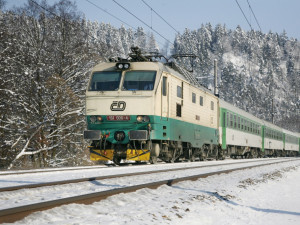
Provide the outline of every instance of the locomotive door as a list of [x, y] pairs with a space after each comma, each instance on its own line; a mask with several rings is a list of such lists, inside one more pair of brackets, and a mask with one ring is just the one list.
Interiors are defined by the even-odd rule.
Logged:
[[169, 114], [169, 97], [168, 99], [169, 93], [169, 88], [168, 81], [166, 76], [163, 76], [162, 81], [162, 87], [161, 104], [161, 119], [164, 120], [168, 120]]

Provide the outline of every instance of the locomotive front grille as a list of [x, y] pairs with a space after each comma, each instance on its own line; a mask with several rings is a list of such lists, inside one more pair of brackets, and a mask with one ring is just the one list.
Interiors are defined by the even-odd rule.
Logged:
[[129, 139], [132, 140], [148, 140], [148, 131], [146, 130], [133, 130], [129, 132]]
[[88, 131], [84, 131], [84, 139], [95, 140], [100, 140], [101, 138], [101, 131], [99, 130], [86, 130]]

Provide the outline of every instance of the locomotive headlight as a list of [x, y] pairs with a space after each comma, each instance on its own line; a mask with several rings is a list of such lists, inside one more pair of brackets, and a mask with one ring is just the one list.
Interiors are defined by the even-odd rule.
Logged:
[[124, 70], [131, 68], [130, 67], [130, 63], [117, 63], [116, 65], [117, 69]]
[[141, 115], [137, 116], [137, 121], [139, 122], [143, 122], [143, 116], [139, 116]]
[[95, 123], [97, 119], [96, 116], [90, 116], [90, 121], [93, 123]]
[[129, 69], [129, 64], [127, 63], [124, 64], [124, 69]]
[[143, 121], [145, 122], [149, 122], [150, 120], [149, 116], [144, 116]]
[[117, 68], [119, 69], [123, 69], [123, 64], [117, 64]]
[[137, 117], [137, 122], [149, 122], [150, 120], [149, 116], [144, 116], [140, 115], [138, 116]]
[[97, 121], [102, 122], [103, 118], [100, 116], [98, 116], [97, 119]]

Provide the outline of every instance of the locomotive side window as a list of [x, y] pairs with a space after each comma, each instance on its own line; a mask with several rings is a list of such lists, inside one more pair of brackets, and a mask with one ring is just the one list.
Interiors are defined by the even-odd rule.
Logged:
[[203, 96], [200, 96], [200, 105], [203, 106]]
[[156, 71], [129, 71], [125, 73], [125, 76], [123, 85], [122, 90], [127, 90], [131, 91], [140, 90], [153, 90], [154, 86], [155, 79], [156, 75]]
[[180, 104], [176, 104], [176, 115], [177, 117], [181, 117], [181, 105]]
[[196, 103], [196, 94], [194, 93], [192, 93], [192, 102], [195, 103]]
[[177, 86], [177, 97], [182, 98], [182, 90], [181, 86]]
[[118, 89], [119, 87], [121, 76], [121, 72], [113, 71], [104, 71], [100, 72], [94, 72], [92, 76], [92, 81], [91, 79], [90, 85], [88, 90], [91, 91], [114, 91]]
[[163, 79], [162, 92], [163, 96], [167, 96], [167, 77], [163, 77]]

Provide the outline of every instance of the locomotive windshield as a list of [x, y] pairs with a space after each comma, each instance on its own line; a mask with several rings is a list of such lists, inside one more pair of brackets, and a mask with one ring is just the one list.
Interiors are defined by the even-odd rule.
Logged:
[[113, 91], [118, 89], [119, 87], [121, 77], [122, 73], [118, 71], [103, 71], [101, 72], [94, 72], [92, 78], [89, 88], [89, 91]]
[[156, 71], [129, 71], [125, 73], [125, 76], [123, 85], [122, 90], [153, 90], [154, 86], [155, 79], [156, 75]]

